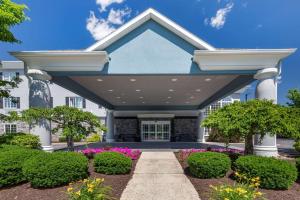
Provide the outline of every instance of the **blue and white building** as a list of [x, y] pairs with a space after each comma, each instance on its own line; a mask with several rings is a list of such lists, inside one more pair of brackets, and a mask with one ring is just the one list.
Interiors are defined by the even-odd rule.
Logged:
[[[106, 122], [108, 129], [106, 136], [108, 142], [121, 141], [175, 141], [203, 141], [205, 130], [198, 124], [204, 119], [206, 107], [253, 82], [258, 81], [256, 88], [256, 98], [273, 100], [276, 104], [277, 96], [277, 87], [276, 78], [279, 71], [278, 67], [281, 60], [293, 53], [296, 49], [221, 49], [214, 47], [186, 30], [153, 9], [148, 9], [103, 39], [84, 50], [70, 51], [61, 50], [57, 51], [33, 51], [11, 52], [13, 56], [24, 62], [26, 75], [30, 77], [29, 94], [29, 105], [33, 107], [51, 107], [51, 93], [49, 83], [54, 83], [98, 105], [102, 105], [107, 108], [107, 118]], [[266, 136], [261, 143], [255, 142], [255, 152], [259, 155], [277, 155], [276, 137]], [[42, 121], [30, 131], [39, 135], [45, 150], [52, 150], [48, 121]]]

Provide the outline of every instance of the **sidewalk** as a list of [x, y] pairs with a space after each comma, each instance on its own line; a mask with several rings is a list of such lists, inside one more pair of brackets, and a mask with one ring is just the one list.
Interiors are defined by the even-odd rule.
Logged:
[[173, 152], [143, 152], [138, 162], [132, 178], [129, 182], [121, 197], [121, 200], [184, 200], [182, 199], [191, 200], [200, 200], [198, 194], [193, 186], [189, 180], [184, 174], [182, 168], [176, 158]]

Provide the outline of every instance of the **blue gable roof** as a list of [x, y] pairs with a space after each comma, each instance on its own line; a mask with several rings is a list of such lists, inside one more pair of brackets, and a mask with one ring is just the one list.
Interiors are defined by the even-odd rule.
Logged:
[[192, 60], [193, 54], [195, 49], [197, 48], [192, 45], [175, 34], [154, 21], [150, 19], [146, 22], [126, 35], [109, 46], [105, 50], [109, 54], [110, 60], [102, 72], [109, 74], [188, 74], [199, 69], [196, 64]]

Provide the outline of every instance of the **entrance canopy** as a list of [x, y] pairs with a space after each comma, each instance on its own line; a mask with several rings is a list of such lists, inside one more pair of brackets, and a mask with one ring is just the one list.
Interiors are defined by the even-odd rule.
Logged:
[[37, 78], [52, 81], [94, 102], [102, 105], [112, 110], [122, 111], [143, 110], [198, 110], [219, 99], [245, 86], [253, 81], [261, 74], [277, 75], [280, 61], [295, 51], [295, 49], [241, 49], [231, 50], [217, 49], [210, 45], [152, 9], [144, 12], [108, 36], [85, 50], [71, 51], [34, 51], [12, 52], [11, 54], [25, 63], [27, 74]]

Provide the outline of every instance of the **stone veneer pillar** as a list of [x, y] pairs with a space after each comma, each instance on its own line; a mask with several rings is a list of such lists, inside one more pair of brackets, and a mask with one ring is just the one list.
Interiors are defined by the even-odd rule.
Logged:
[[[258, 83], [257, 83], [255, 95], [257, 99], [262, 99], [273, 100], [274, 104], [278, 103], [277, 102], [277, 88], [276, 77], [278, 74], [278, 69], [276, 68], [267, 68], [258, 71], [254, 78], [258, 80]], [[256, 135], [254, 138], [254, 154], [262, 156], [267, 156], [269, 157], [274, 156], [274, 157], [278, 156], [278, 153], [276, 141], [276, 135], [272, 136], [268, 135], [265, 135], [261, 142], [260, 140], [260, 135]]]
[[113, 110], [107, 110], [106, 115], [106, 124], [107, 128], [106, 137], [106, 142], [115, 142], [114, 135], [114, 117], [113, 112], [114, 114]]
[[[48, 83], [51, 79], [51, 76], [44, 71], [40, 70], [28, 70], [27, 74], [30, 78], [29, 79], [29, 107], [44, 108], [50, 108], [51, 102], [51, 95]], [[44, 119], [41, 119], [38, 123], [30, 127], [30, 131], [31, 133], [39, 136], [43, 151], [47, 151], [52, 152], [53, 150], [51, 138], [51, 126], [49, 121]]]
[[205, 118], [205, 112], [204, 110], [200, 110], [198, 117], [198, 129], [197, 142], [205, 142], [204, 131], [204, 127], [201, 127], [201, 124], [202, 122]]

